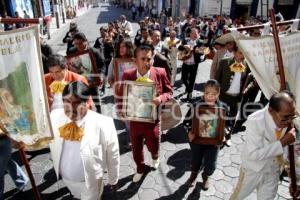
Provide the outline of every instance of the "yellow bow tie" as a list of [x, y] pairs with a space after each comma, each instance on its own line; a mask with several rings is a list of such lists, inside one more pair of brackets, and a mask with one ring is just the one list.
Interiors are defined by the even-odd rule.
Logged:
[[138, 82], [154, 82], [152, 80], [146, 77], [140, 77], [135, 80]]
[[241, 73], [246, 71], [246, 67], [241, 63], [235, 63], [231, 65], [230, 66], [230, 70], [233, 72], [241, 72]]
[[74, 122], [69, 122], [71, 123], [66, 124], [63, 126], [59, 128], [60, 136], [66, 140], [75, 141], [81, 141], [82, 138], [84, 134], [84, 132], [82, 128], [77, 126], [78, 125]]
[[49, 87], [50, 87], [51, 93], [56, 94], [60, 94], [62, 93], [64, 89], [67, 84], [66, 82], [62, 81], [55, 81], [51, 83]]

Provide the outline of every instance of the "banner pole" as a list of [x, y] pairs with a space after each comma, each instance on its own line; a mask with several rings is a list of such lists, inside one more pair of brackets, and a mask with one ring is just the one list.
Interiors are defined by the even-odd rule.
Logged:
[[[275, 13], [274, 9], [270, 9], [269, 11], [272, 25], [273, 36], [275, 45], [277, 58], [278, 66], [280, 77], [280, 90], [287, 90], [285, 78], [284, 68], [281, 50], [278, 32], [278, 27], [276, 24]], [[294, 194], [297, 188], [296, 182], [295, 163], [294, 151], [294, 147], [293, 145], [289, 145], [288, 147], [290, 168], [290, 176], [292, 192], [291, 191], [293, 199], [294, 200], [298, 199], [294, 196]], [[287, 131], [289, 131], [291, 127], [288, 127]]]
[[36, 200], [41, 200], [40, 194], [36, 186], [36, 185], [31, 169], [24, 150], [24, 146], [25, 145], [21, 144], [21, 148], [19, 148], [19, 151], [21, 159], [25, 167], [31, 183], [33, 192]]

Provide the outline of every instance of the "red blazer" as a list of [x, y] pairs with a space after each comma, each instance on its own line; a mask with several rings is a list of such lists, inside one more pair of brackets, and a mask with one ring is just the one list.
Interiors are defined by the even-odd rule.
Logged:
[[[156, 83], [156, 94], [160, 97], [161, 103], [167, 102], [171, 97], [172, 88], [169, 80], [167, 76], [166, 72], [164, 68], [156, 68], [152, 66], [150, 68], [150, 79]], [[122, 80], [128, 80], [135, 81], [137, 78], [137, 68], [133, 69], [131, 69], [124, 71], [123, 75]], [[117, 106], [117, 108], [120, 112], [122, 109], [122, 98], [116, 98]], [[119, 97], [123, 97], [123, 86], [122, 84], [120, 88], [119, 86], [118, 93]]]
[[[87, 79], [83, 76], [75, 73], [71, 71], [67, 70], [66, 74], [65, 81], [69, 83], [72, 82], [76, 81], [80, 81], [88, 85], [88, 83]], [[49, 107], [51, 108], [52, 102], [52, 95], [49, 87], [53, 81], [55, 81], [52, 77], [50, 73], [48, 73], [44, 75], [46, 90], [47, 94]], [[94, 107], [93, 106], [93, 103], [91, 97], [88, 102], [90, 108]]]

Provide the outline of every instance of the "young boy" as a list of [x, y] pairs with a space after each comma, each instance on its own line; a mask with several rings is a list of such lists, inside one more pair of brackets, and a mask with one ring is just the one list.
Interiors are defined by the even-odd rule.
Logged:
[[201, 168], [203, 170], [202, 177], [203, 181], [202, 188], [203, 190], [207, 190], [209, 186], [209, 180], [208, 182], [209, 177], [213, 174], [216, 168], [216, 163], [219, 150], [221, 146], [215, 145], [209, 145], [197, 144], [193, 142], [195, 135], [196, 134], [191, 132], [192, 126], [192, 119], [194, 115], [194, 112], [199, 105], [203, 106], [212, 107], [218, 107], [223, 108], [227, 111], [226, 105], [218, 100], [220, 92], [220, 85], [216, 80], [212, 79], [206, 82], [204, 88], [204, 94], [199, 101], [195, 102], [188, 112], [185, 119], [183, 123], [185, 127], [186, 127], [188, 131], [188, 135], [191, 148], [192, 156], [192, 166], [190, 178], [187, 180], [186, 185], [193, 186], [198, 174]]

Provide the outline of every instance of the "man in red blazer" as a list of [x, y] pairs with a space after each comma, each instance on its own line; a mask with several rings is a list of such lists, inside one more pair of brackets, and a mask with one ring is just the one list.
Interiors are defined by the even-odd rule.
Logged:
[[[147, 79], [155, 83], [157, 97], [154, 98], [152, 102], [154, 104], [158, 107], [162, 103], [167, 102], [171, 97], [171, 93], [172, 89], [169, 80], [165, 71], [163, 68], [156, 68], [152, 66], [153, 52], [152, 48], [149, 46], [140, 45], [142, 46], [137, 47], [135, 51], [135, 61], [137, 68], [128, 70], [124, 72], [122, 80], [128, 80], [135, 81], [139, 78]], [[151, 154], [153, 160], [152, 167], [157, 168], [159, 164], [159, 146], [160, 122], [159, 118], [154, 122], [156, 123], [151, 123], [130, 121], [129, 124], [130, 133], [132, 145], [133, 157], [135, 162], [137, 166], [137, 173], [133, 177], [133, 182], [139, 182], [143, 175], [145, 166], [144, 159], [143, 150], [144, 140], [147, 147]], [[116, 101], [119, 103], [117, 107], [119, 110], [121, 116], [122, 114], [122, 104], [120, 104], [121, 100], [120, 99]], [[119, 91], [120, 96], [123, 97], [123, 87], [121, 87]]]

